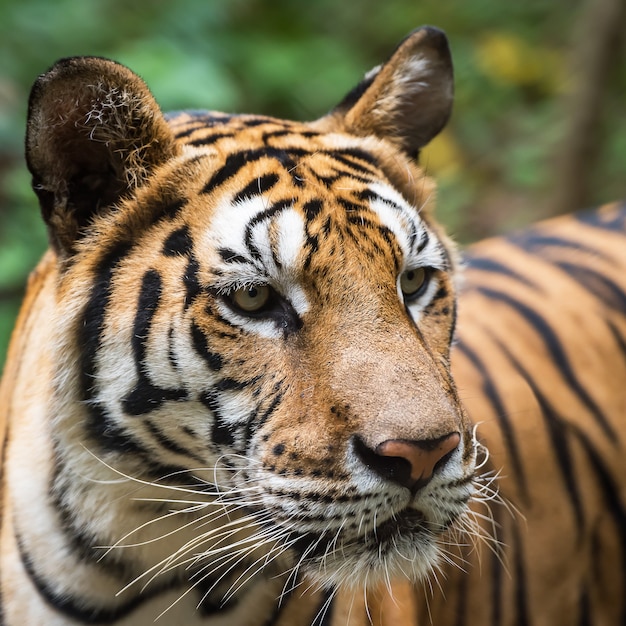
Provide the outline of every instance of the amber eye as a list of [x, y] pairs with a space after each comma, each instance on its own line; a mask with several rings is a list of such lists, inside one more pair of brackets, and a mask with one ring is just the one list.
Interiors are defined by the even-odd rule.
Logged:
[[260, 286], [245, 287], [231, 292], [230, 299], [236, 307], [247, 313], [251, 313], [258, 312], [266, 306], [270, 300], [272, 293], [271, 288], [266, 285], [258, 285]]
[[428, 283], [428, 269], [422, 267], [404, 271], [400, 277], [400, 287], [405, 299], [411, 300], [416, 298], [424, 292]]

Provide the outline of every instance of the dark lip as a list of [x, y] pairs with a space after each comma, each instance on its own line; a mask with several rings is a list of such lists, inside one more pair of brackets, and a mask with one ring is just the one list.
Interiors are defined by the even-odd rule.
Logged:
[[[343, 538], [351, 546], [360, 545], [365, 549], [374, 549], [379, 550], [383, 547], [390, 544], [393, 538], [415, 535], [428, 532], [428, 524], [424, 516], [420, 511], [413, 509], [405, 509], [393, 515], [392, 517], [366, 533], [360, 535]], [[337, 541], [334, 532], [320, 534], [310, 533], [292, 535], [294, 542], [291, 548], [302, 555], [306, 554], [306, 561], [314, 558], [329, 554], [329, 545]]]
[[384, 522], [378, 526], [372, 532], [373, 538], [375, 543], [380, 543], [385, 542], [396, 536], [413, 534], [427, 531], [426, 519], [420, 511], [413, 509], [405, 509]]

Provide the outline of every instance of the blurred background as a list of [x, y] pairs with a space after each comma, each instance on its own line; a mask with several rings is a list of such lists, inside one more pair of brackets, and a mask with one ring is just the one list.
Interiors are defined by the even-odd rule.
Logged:
[[163, 109], [200, 108], [269, 114], [299, 119], [314, 119], [333, 107], [366, 71], [383, 60], [409, 31], [422, 24], [437, 25], [448, 33], [455, 63], [456, 95], [454, 115], [448, 128], [423, 154], [422, 163], [439, 181], [438, 215], [457, 239], [464, 243], [509, 230], [544, 217], [626, 196], [626, 0], [527, 0], [520, 2], [485, 0], [135, 0], [0, 0], [0, 368], [28, 274], [46, 246], [46, 238], [23, 159], [23, 139], [28, 92], [34, 79], [60, 57], [85, 54], [106, 56], [124, 63], [145, 78]]

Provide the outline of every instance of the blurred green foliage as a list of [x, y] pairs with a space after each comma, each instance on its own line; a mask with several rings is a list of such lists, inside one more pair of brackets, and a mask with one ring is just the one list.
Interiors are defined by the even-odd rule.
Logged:
[[[551, 159], [563, 133], [562, 95], [568, 86], [567, 65], [581, 0], [502, 2], [498, 0], [383, 0], [315, 0], [53, 0], [0, 0], [0, 279], [0, 367], [27, 275], [46, 246], [46, 237], [23, 161], [22, 148], [28, 92], [34, 78], [60, 57], [85, 54], [106, 56], [124, 63], [144, 77], [164, 109], [197, 108], [263, 113], [300, 119], [315, 118], [332, 107], [373, 66], [383, 60], [409, 31], [426, 22], [443, 28], [450, 38], [457, 80], [455, 114], [448, 130], [425, 152], [423, 164], [439, 178], [439, 215], [457, 237], [467, 240], [539, 218], [553, 173]], [[619, 93], [626, 94], [626, 73], [623, 61], [606, 105], [605, 136], [595, 179], [598, 203], [624, 194], [623, 164], [626, 160], [626, 121]]]

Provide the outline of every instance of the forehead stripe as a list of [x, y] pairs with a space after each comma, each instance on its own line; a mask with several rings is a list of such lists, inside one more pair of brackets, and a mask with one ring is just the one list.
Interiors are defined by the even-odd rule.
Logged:
[[255, 258], [261, 258], [262, 256], [261, 252], [253, 241], [255, 227], [262, 222], [270, 219], [281, 212], [293, 206], [294, 200], [290, 198], [279, 201], [256, 215], [250, 220], [245, 229], [244, 241], [247, 247]]
[[281, 178], [275, 173], [270, 173], [258, 177], [251, 181], [250, 183], [234, 196], [233, 203], [237, 204], [243, 201], [271, 190], [278, 182]]
[[371, 167], [364, 166], [378, 166], [375, 158], [363, 150], [348, 148], [333, 150], [306, 150], [301, 148], [289, 147], [281, 148], [266, 147], [258, 149], [235, 152], [227, 157], [224, 165], [217, 170], [203, 189], [201, 193], [210, 193], [233, 177], [247, 164], [266, 158], [277, 160], [292, 176], [292, 182], [298, 187], [302, 186], [302, 182], [295, 174], [294, 170], [299, 163], [295, 160], [306, 156], [321, 155], [333, 159], [354, 170], [370, 174], [374, 173]]

